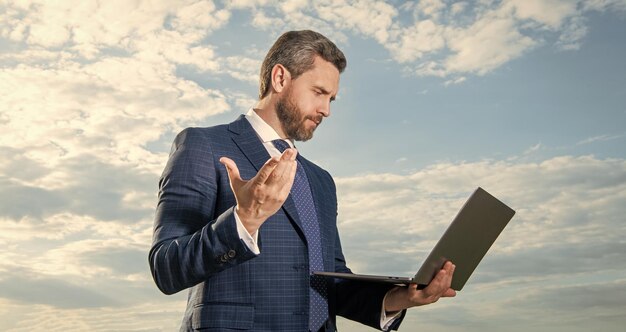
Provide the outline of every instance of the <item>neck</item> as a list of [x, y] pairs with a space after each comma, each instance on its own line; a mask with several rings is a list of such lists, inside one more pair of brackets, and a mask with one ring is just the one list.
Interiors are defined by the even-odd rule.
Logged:
[[281, 138], [286, 139], [288, 138], [284, 132], [280, 121], [277, 115], [275, 105], [277, 104], [271, 100], [274, 99], [268, 96], [262, 99], [257, 103], [253, 109], [266, 123], [272, 127]]

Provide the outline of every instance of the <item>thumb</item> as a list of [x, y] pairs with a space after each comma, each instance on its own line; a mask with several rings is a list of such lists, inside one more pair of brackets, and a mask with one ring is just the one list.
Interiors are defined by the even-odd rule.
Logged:
[[241, 178], [238, 168], [235, 162], [229, 158], [225, 157], [221, 157], [219, 161], [224, 165], [227, 171], [230, 183], [232, 188], [234, 192], [237, 192], [240, 187], [245, 183]]

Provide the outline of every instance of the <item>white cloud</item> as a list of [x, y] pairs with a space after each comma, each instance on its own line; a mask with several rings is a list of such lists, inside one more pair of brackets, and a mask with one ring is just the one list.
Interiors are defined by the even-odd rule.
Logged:
[[598, 142], [608, 141], [618, 139], [623, 137], [626, 136], [626, 134], [614, 135], [609, 135], [603, 134], [605, 135], [600, 135], [587, 138], [576, 143], [576, 145], [581, 145], [593, 143]]
[[224, 95], [218, 92], [201, 88], [197, 84], [174, 76], [172, 65], [162, 60], [151, 63], [130, 58], [106, 58], [95, 63], [84, 65], [69, 63], [55, 68], [45, 69], [38, 67], [21, 65], [17, 67], [0, 71], [0, 88], [11, 92], [0, 101], [6, 119], [0, 145], [23, 149], [28, 157], [52, 168], [62, 158], [70, 158], [86, 153], [114, 164], [129, 162], [150, 169], [162, 163], [162, 156], [151, 153], [144, 147], [148, 142], [157, 140], [163, 132], [163, 128], [177, 129], [186, 124], [229, 109]]
[[[624, 293], [606, 295], [606, 291], [618, 286], [593, 280], [612, 280], [624, 276], [626, 264], [618, 258], [625, 249], [622, 236], [626, 229], [622, 221], [626, 208], [622, 203], [626, 198], [626, 161], [622, 159], [599, 159], [589, 156], [578, 157], [562, 156], [538, 162], [522, 162], [486, 161], [470, 163], [435, 164], [410, 174], [401, 175], [388, 173], [336, 178], [339, 201], [339, 225], [344, 253], [350, 267], [357, 273], [412, 276], [425, 258], [472, 190], [480, 185], [515, 209], [517, 213], [486, 256], [458, 298], [443, 301], [434, 306], [412, 310], [404, 323], [418, 329], [463, 325], [459, 331], [484, 331], [517, 319], [522, 331], [538, 319], [544, 327], [560, 326], [561, 322], [550, 318], [554, 315], [565, 318], [575, 318], [577, 304], [589, 308], [579, 296], [588, 295], [595, 308], [592, 317], [604, 312], [615, 318], [622, 308], [613, 304], [624, 300]], [[358, 325], [340, 319], [339, 325], [361, 331]], [[483, 321], [491, 321], [494, 326], [480, 326]], [[567, 300], [556, 295], [562, 292], [569, 294]], [[429, 318], [427, 322], [422, 319], [426, 310]]]
[[173, 64], [193, 65], [202, 71], [210, 71], [217, 72], [220, 67], [212, 46], [193, 46], [203, 38], [203, 33], [192, 32], [184, 34], [178, 31], [162, 30], [148, 36], [146, 38], [134, 40], [130, 42], [131, 47], [138, 50], [135, 57], [141, 60], [152, 62], [156, 62], [159, 58], [163, 57]]
[[237, 79], [255, 84], [259, 82], [259, 72], [261, 65], [262, 59], [255, 59], [243, 56], [230, 56], [223, 59], [224, 66], [227, 68], [226, 70], [231, 76]]
[[224, 9], [219, 9], [210, 1], [187, 1], [177, 4], [166, 1], [140, 1], [81, 1], [77, 3], [69, 1], [56, 2], [36, 1], [26, 6], [19, 6], [14, 3], [10, 4], [6, 18], [9, 24], [2, 27], [2, 34], [14, 40], [27, 42], [32, 47], [57, 48], [65, 45], [65, 50], [75, 52], [74, 56], [92, 59], [97, 55], [110, 49], [119, 49], [134, 53], [164, 53], [168, 59], [176, 63], [198, 65], [202, 70], [215, 69], [215, 64], [208, 65], [206, 61], [212, 60], [213, 56], [210, 48], [196, 45], [209, 33], [223, 26], [230, 19], [230, 12]]
[[[27, 330], [34, 331], [134, 331], [138, 332], [159, 331], [163, 332], [177, 330], [179, 326], [180, 318], [183, 312], [177, 308], [184, 308], [186, 300], [177, 295], [174, 300], [164, 300], [145, 302], [130, 306], [95, 308], [58, 308], [42, 305], [20, 305], [0, 300], [0, 306], [7, 309], [9, 313], [0, 313], [0, 319], [3, 323], [3, 330], [7, 332], [15, 332]], [[121, 297], [129, 295], [120, 293], [115, 295]]]
[[622, 11], [626, 11], [626, 1], [622, 0], [586, 0], [580, 2], [584, 10], [595, 10], [602, 11], [609, 10]]
[[399, 38], [396, 42], [392, 43], [387, 46], [396, 60], [402, 63], [407, 62], [411, 62], [421, 58], [427, 53], [435, 52], [444, 48], [446, 43], [444, 36], [445, 27], [431, 20], [417, 21], [413, 26], [402, 29], [399, 34]]
[[283, 12], [290, 13], [296, 12], [304, 9], [310, 5], [310, 2], [307, 0], [287, 0], [285, 1], [281, 1], [280, 6]]
[[229, 93], [229, 94], [231, 98], [231, 103], [235, 105], [236, 108], [243, 111], [249, 109], [255, 105], [258, 100], [259, 99], [255, 96], [251, 96], [243, 93]]
[[[137, 270], [145, 272], [147, 266], [147, 259], [143, 260], [146, 264], [139, 267], [127, 261], [130, 253], [133, 261], [137, 258], [144, 258], [149, 248], [149, 243], [137, 243], [129, 239], [110, 237], [106, 239], [88, 239], [70, 242], [59, 247], [48, 250], [41, 256], [31, 261], [33, 270], [39, 275], [61, 276], [78, 278], [83, 281], [107, 278], [119, 278], [125, 275], [125, 271], [117, 271], [115, 267], [122, 264], [124, 269], [132, 269], [132, 274]], [[118, 260], [119, 265], [110, 259], [103, 261], [98, 255], [111, 255]]]
[[536, 45], [536, 41], [531, 38], [520, 33], [517, 28], [514, 21], [508, 18], [502, 18], [495, 16], [487, 16], [475, 22], [475, 23], [467, 29], [453, 30], [449, 32], [448, 46], [454, 53], [443, 62], [448, 73], [462, 73], [466, 72], [484, 74], [519, 56], [532, 47]]
[[[538, 163], [520, 163], [487, 161], [467, 164], [437, 164], [406, 176], [391, 174], [372, 174], [366, 176], [336, 179], [340, 201], [340, 231], [351, 240], [346, 246], [347, 255], [355, 258], [357, 265], [362, 265], [367, 252], [376, 251], [377, 246], [370, 241], [395, 243], [411, 252], [425, 254], [436, 240], [472, 190], [480, 185], [518, 211], [516, 216], [504, 234], [506, 246], [493, 248], [495, 252], [514, 252], [544, 246], [549, 243], [558, 246], [583, 245], [591, 239], [606, 243], [619, 243], [618, 231], [611, 235], [603, 234], [603, 230], [616, 227], [621, 230], [620, 214], [624, 212], [619, 201], [626, 198], [626, 162], [622, 160], [601, 160], [590, 157], [558, 157]], [[389, 228], [388, 233], [373, 240], [365, 240], [366, 234], [373, 230]]]
[[502, 9], [507, 10], [513, 10], [515, 17], [521, 20], [533, 20], [548, 28], [555, 29], [559, 29], [565, 19], [574, 15], [577, 14], [577, 3], [573, 1], [563, 0], [508, 0], [503, 3]]
[[[594, 325], [598, 327], [598, 322], [602, 322], [602, 329], [609, 331], [619, 331], [620, 321], [623, 321], [623, 313], [626, 309], [626, 279], [609, 282], [581, 283], [570, 285], [566, 284], [537, 288], [528, 288], [526, 293], [521, 293], [504, 302], [503, 306], [529, 317], [537, 317], [538, 323], [544, 326], [549, 325], [554, 325], [564, 322], [569, 322], [578, 326], [590, 325], [589, 321], [596, 321]], [[582, 309], [586, 312], [584, 319], [578, 314]]]
[[258, 28], [268, 29], [272, 27], [274, 23], [274, 20], [266, 15], [264, 11], [258, 10], [260, 11], [257, 11], [253, 14], [252, 25]]
[[415, 8], [415, 13], [418, 16], [422, 16], [431, 17], [436, 20], [438, 20], [442, 12], [447, 6], [445, 2], [441, 0], [424, 0], [418, 2]]
[[543, 148], [543, 145], [540, 143], [538, 143], [534, 145], [525, 150], [523, 154], [526, 155], [534, 153], [538, 151]]
[[450, 11], [453, 16], [461, 13], [469, 6], [468, 2], [462, 1], [458, 1], [460, 2], [456, 2], [451, 5]]
[[223, 26], [230, 19], [230, 12], [226, 10], [217, 10], [216, 7], [212, 1], [199, 1], [177, 9], [174, 17], [171, 22], [172, 27], [176, 30], [185, 32], [188, 31], [203, 33], [217, 29]]
[[[410, 64], [415, 62], [414, 71], [417, 75], [442, 77], [463, 75], [469, 73], [483, 75], [522, 55], [540, 43], [542, 30], [557, 30], [562, 28], [563, 22], [577, 14], [575, 6], [568, 2], [559, 2], [555, 1], [548, 3], [538, 1], [526, 2], [509, 1], [481, 4], [473, 4], [468, 11], [466, 3], [448, 4], [439, 0], [419, 2], [416, 6], [405, 7], [406, 11], [413, 8], [415, 21], [409, 25], [393, 22], [388, 28], [391, 39], [383, 45], [390, 51], [392, 58], [401, 63]], [[582, 38], [580, 22], [572, 19], [567, 28], [568, 33], [563, 35], [561, 44], [572, 45]], [[534, 22], [530, 26], [524, 22]]]
[[435, 61], [427, 61], [419, 65], [414, 71], [415, 74], [419, 76], [428, 76], [445, 77], [448, 75], [446, 69], [439, 63]]
[[[372, 38], [389, 50], [391, 57], [400, 63], [411, 64], [415, 73], [419, 75], [453, 76], [471, 73], [483, 75], [522, 55], [551, 37], [546, 37], [547, 31], [557, 32], [560, 36], [554, 41], [562, 50], [577, 50], [587, 30], [583, 14], [591, 10], [612, 11], [626, 10], [625, 2], [618, 0], [598, 0], [578, 2], [562, 0], [502, 1], [457, 2], [451, 3], [439, 0], [420, 1], [414, 4], [409, 3], [397, 8], [385, 1], [365, 0], [319, 1], [294, 0], [282, 2], [240, 0], [226, 3], [224, 8], [218, 8], [212, 1], [188, 1], [178, 4], [163, 1], [146, 3], [142, 1], [108, 2], [83, 1], [78, 5], [67, 2], [55, 3], [41, 2], [9, 5], [4, 17], [9, 24], [1, 28], [0, 33], [7, 38], [26, 41], [44, 47], [57, 47], [64, 45], [77, 55], [91, 59], [108, 47], [119, 48], [150, 58], [160, 54], [173, 63], [195, 66], [201, 70], [230, 75], [237, 79], [250, 80], [248, 76], [221, 66], [222, 60], [212, 47], [197, 45], [206, 35], [222, 27], [230, 20], [233, 10], [252, 10], [252, 26], [277, 33], [286, 29], [312, 28], [321, 31], [337, 41], [345, 43], [348, 39], [344, 32], [349, 31]], [[413, 11], [413, 22], [401, 19], [400, 11]], [[440, 70], [425, 70], [426, 63], [435, 63]]]
[[272, 0], [232, 0], [228, 2], [228, 6], [231, 8], [241, 9], [246, 8], [252, 8], [269, 4]]
[[378, 42], [384, 45], [389, 39], [394, 20], [398, 13], [394, 7], [383, 1], [361, 0], [355, 1], [321, 1], [315, 2], [315, 8], [320, 18], [327, 21], [331, 22], [335, 28], [351, 30], [372, 37]]
[[444, 81], [444, 86], [455, 85], [455, 84], [459, 84], [465, 81], [466, 81], [466, 77], [462, 76], [445, 82]]
[[573, 16], [569, 21], [566, 26], [563, 30], [557, 42], [557, 46], [564, 50], [577, 50], [581, 47], [582, 39], [586, 36], [587, 32], [587, 28], [585, 24], [585, 19], [580, 16]]
[[26, 1], [21, 5], [14, 3], [8, 5], [18, 12], [26, 15], [24, 22], [28, 23], [29, 32], [25, 40], [31, 44], [46, 46], [58, 46], [63, 43], [69, 42], [78, 43], [90, 43], [111, 46], [120, 46], [124, 38], [134, 33], [141, 35], [161, 27], [164, 17], [172, 10], [167, 1], [160, 1], [148, 3], [141, 1], [108, 1], [104, 2], [92, 1], [82, 1], [78, 2], [62, 1], [53, 2], [45, 1]]
[[[400, 10], [413, 12], [414, 22], [398, 21], [398, 11], [381, 11], [385, 19], [359, 14], [360, 5], [364, 2], [353, 1], [318, 10], [321, 17], [335, 22], [336, 26], [357, 31], [367, 36], [371, 36], [389, 50], [392, 58], [397, 61], [408, 65], [413, 64], [413, 72], [421, 76], [436, 76], [441, 77], [463, 75], [469, 73], [483, 75], [515, 59], [552, 38], [548, 33], [557, 32], [560, 36], [553, 42], [562, 50], [575, 50], [579, 48], [587, 30], [583, 14], [589, 10], [620, 10], [626, 6], [618, 1], [610, 1], [587, 3], [579, 10], [577, 2], [561, 0], [543, 1], [539, 0], [525, 1], [512, 0], [502, 1], [483, 1], [469, 5], [465, 2], [448, 3], [438, 0], [430, 0], [401, 6]], [[344, 12], [346, 17], [339, 17]], [[338, 25], [338, 21], [345, 22]], [[367, 7], [375, 7], [371, 4]]]
[[56, 240], [63, 239], [67, 236], [73, 234], [83, 231], [90, 225], [94, 224], [93, 218], [86, 216], [76, 216], [66, 213], [63, 213], [51, 216], [44, 222], [30, 217], [26, 217], [19, 220], [13, 220], [5, 218], [0, 220], [0, 229], [2, 229], [0, 236], [0, 240], [4, 243], [12, 243], [25, 241], [33, 239], [39, 239]]
[[[240, 74], [241, 70], [221, 69], [213, 46], [200, 44], [203, 38], [229, 21], [230, 12], [216, 7], [212, 1], [187, 1], [183, 3], [132, 1], [28, 2], [6, 3], [5, 23], [0, 24], [2, 35], [13, 40], [28, 43], [3, 54], [1, 59], [11, 64], [0, 69], [0, 89], [10, 92], [0, 100], [4, 135], [0, 141], [0, 145], [25, 150], [25, 156], [51, 169], [48, 179], [39, 185], [56, 186], [70, 178], [54, 167], [60, 160], [87, 154], [113, 164], [129, 163], [153, 172], [160, 171], [164, 155], [152, 153], [146, 147], [149, 143], [158, 140], [165, 130], [177, 131], [188, 124], [229, 109], [226, 96], [218, 91], [203, 88], [194, 82], [176, 76], [176, 65], [191, 65], [202, 71], [230, 74], [240, 79], [250, 79], [249, 75]], [[108, 56], [111, 49], [118, 55]]]

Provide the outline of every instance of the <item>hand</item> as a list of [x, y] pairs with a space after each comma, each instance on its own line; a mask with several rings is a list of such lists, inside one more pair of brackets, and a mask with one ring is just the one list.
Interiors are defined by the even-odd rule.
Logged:
[[411, 284], [407, 287], [397, 287], [391, 290], [386, 297], [384, 306], [387, 312], [394, 312], [406, 309], [411, 307], [429, 304], [436, 302], [442, 297], [454, 297], [457, 293], [450, 287], [455, 267], [452, 262], [447, 261], [442, 268], [433, 279], [428, 286], [423, 289], [417, 290], [417, 284]]
[[220, 162], [226, 167], [231, 187], [234, 193], [237, 203], [236, 212], [247, 231], [251, 234], [255, 233], [267, 218], [276, 213], [280, 208], [289, 195], [294, 179], [297, 167], [295, 159], [297, 154], [295, 149], [286, 149], [280, 157], [274, 157], [268, 160], [253, 178], [247, 181], [242, 179], [237, 166], [234, 161], [226, 157], [220, 158]]

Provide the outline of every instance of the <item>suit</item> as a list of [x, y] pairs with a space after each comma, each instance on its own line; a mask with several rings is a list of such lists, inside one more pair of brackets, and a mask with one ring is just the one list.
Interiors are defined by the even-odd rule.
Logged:
[[[239, 237], [234, 216], [235, 197], [231, 190], [226, 169], [219, 162], [219, 158], [226, 156], [236, 162], [243, 180], [252, 178], [270, 157], [248, 121], [242, 116], [232, 123], [208, 128], [189, 128], [182, 131], [175, 139], [169, 159], [159, 183], [159, 197], [155, 219], [153, 244], [149, 254], [149, 262], [154, 280], [163, 293], [172, 294], [190, 287], [187, 307], [180, 331], [308, 331], [309, 273], [307, 244], [294, 203], [290, 196], [279, 211], [269, 218], [259, 229], [258, 240], [260, 254], [255, 255]], [[324, 267], [326, 271], [349, 272], [343, 255], [336, 225], [337, 205], [335, 185], [329, 173], [299, 155], [297, 159], [307, 173], [319, 221]], [[327, 279], [329, 319], [323, 329], [335, 331], [336, 314], [379, 329], [382, 300], [390, 286], [386, 285]], [[396, 330], [400, 323], [401, 317], [391, 327]]]

